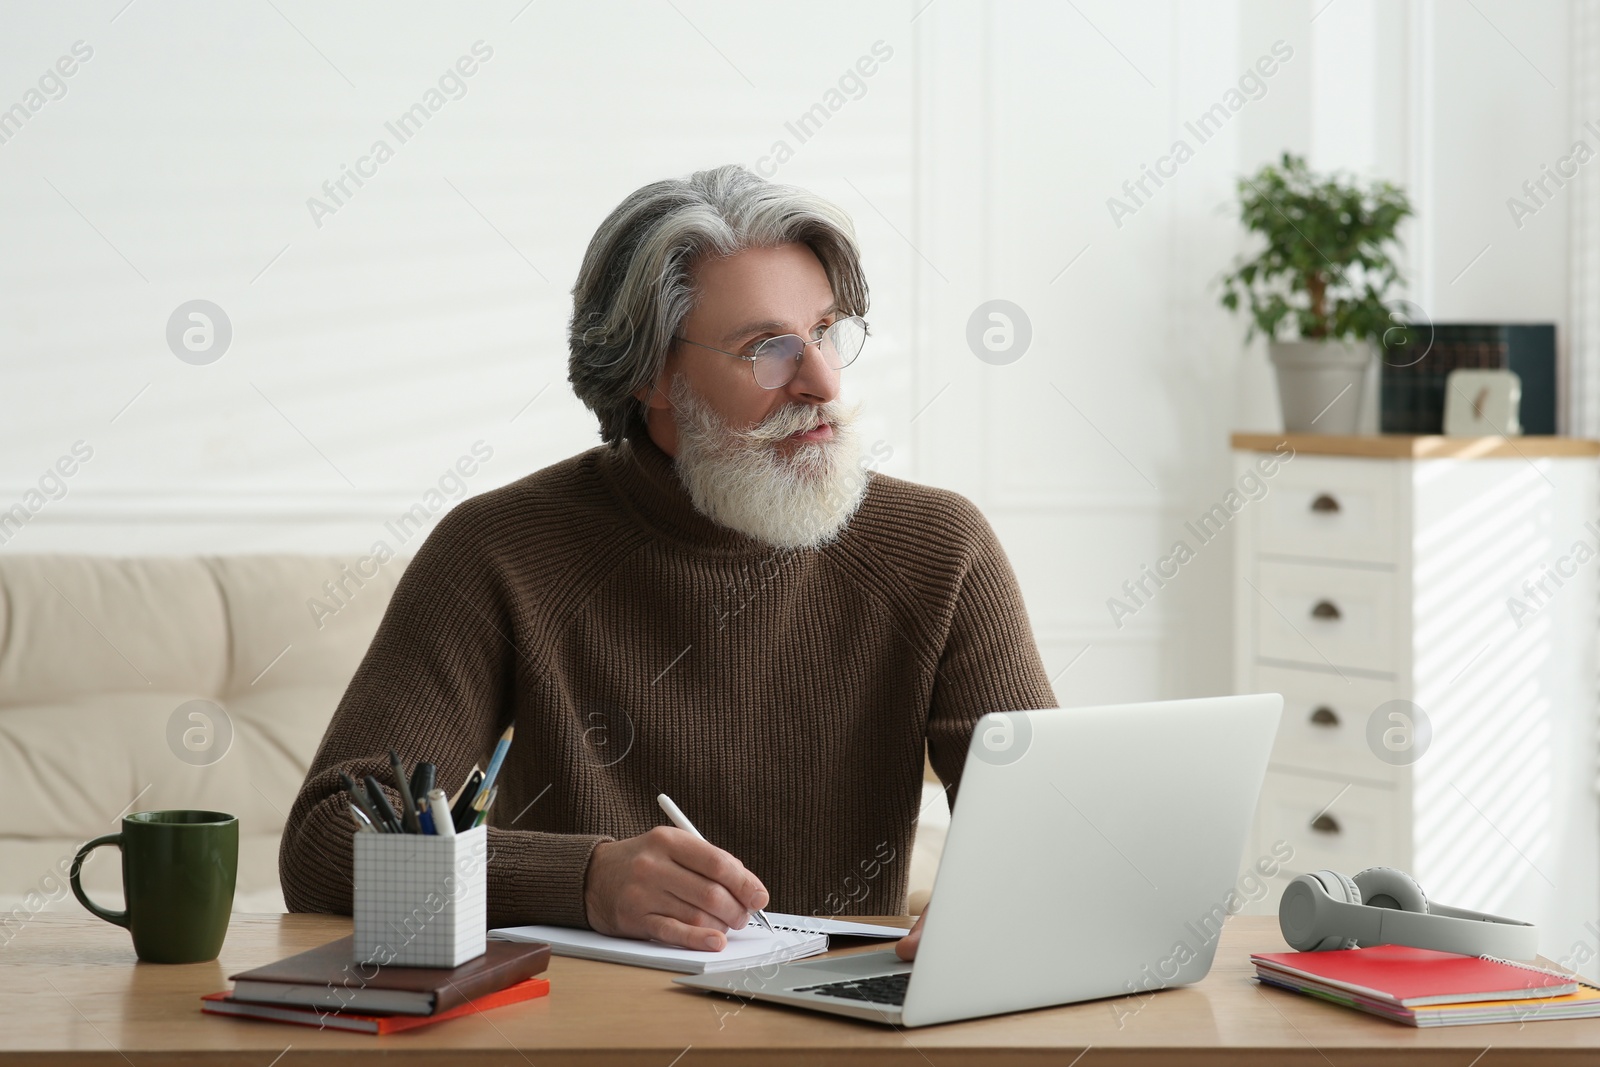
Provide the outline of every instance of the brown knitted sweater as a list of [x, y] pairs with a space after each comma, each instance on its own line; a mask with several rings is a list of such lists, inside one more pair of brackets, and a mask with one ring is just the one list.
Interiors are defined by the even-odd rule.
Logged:
[[280, 876], [291, 911], [350, 912], [353, 827], [336, 771], [389, 778], [387, 750], [393, 746], [408, 763], [431, 759], [448, 794], [488, 755], [507, 724], [517, 727], [490, 820], [489, 923], [588, 926], [582, 889], [593, 846], [668, 824], [654, 798], [669, 794], [709, 840], [738, 858], [768, 887], [772, 910], [803, 914], [884, 914], [904, 911], [911, 846], [920, 808], [924, 745], [952, 805], [974, 723], [985, 711], [1055, 707], [1013, 572], [987, 521], [962, 495], [873, 473], [861, 506], [837, 541], [821, 549], [783, 552], [710, 521], [694, 509], [668, 457], [645, 436], [581, 454], [460, 504], [443, 518], [404, 571], [376, 635], [332, 718], [281, 838]]

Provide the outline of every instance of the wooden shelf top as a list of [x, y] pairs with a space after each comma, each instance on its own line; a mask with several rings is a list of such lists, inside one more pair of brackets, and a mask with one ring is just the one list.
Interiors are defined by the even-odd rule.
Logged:
[[1233, 433], [1232, 446], [1235, 450], [1273, 452], [1286, 443], [1297, 453], [1382, 458], [1427, 459], [1590, 457], [1600, 456], [1600, 441], [1557, 436], [1477, 437], [1450, 437], [1438, 435], [1404, 435], [1400, 434], [1354, 435]]

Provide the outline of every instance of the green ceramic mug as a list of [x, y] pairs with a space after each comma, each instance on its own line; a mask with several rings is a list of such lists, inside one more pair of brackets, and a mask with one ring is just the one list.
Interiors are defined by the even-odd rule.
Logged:
[[[134, 812], [122, 818], [122, 831], [89, 841], [78, 850], [70, 871], [70, 884], [77, 899], [94, 915], [130, 930], [139, 959], [159, 963], [190, 963], [214, 960], [219, 954], [227, 929], [235, 887], [238, 852], [238, 820], [222, 812], [195, 810]], [[121, 848], [126, 911], [110, 911], [90, 901], [79, 881], [82, 864], [91, 851], [107, 844]]]

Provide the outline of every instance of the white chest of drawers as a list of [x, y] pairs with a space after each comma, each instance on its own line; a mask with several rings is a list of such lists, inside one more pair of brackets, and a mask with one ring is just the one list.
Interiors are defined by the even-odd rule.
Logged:
[[1537, 922], [1545, 956], [1600, 971], [1600, 739], [1596, 692], [1600, 551], [1596, 442], [1551, 438], [1489, 439], [1238, 434], [1234, 438], [1236, 484], [1247, 490], [1223, 507], [1235, 535], [1235, 682], [1239, 692], [1278, 691], [1286, 698], [1284, 714], [1257, 814], [1247, 866], [1285, 841], [1294, 854], [1251, 911], [1273, 912], [1286, 879], [1323, 866], [1349, 874], [1369, 865], [1393, 866], [1413, 873], [1431, 899]]

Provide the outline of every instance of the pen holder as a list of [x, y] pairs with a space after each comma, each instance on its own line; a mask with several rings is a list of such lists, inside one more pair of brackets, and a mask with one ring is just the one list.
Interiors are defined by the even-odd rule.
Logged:
[[487, 826], [480, 826], [453, 836], [386, 833], [358, 833], [354, 835], [354, 961], [385, 965], [453, 968], [486, 952], [486, 894]]

